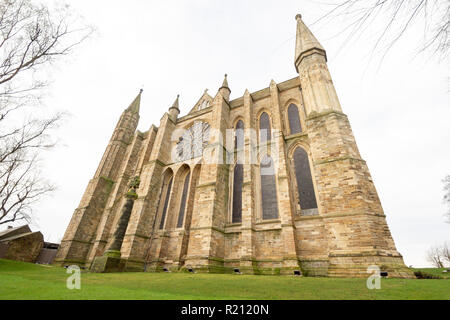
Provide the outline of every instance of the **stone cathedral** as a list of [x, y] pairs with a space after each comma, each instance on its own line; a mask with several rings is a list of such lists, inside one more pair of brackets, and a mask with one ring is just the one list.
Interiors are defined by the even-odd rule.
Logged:
[[269, 274], [345, 277], [368, 277], [367, 267], [375, 265], [392, 277], [408, 277], [412, 275], [395, 246], [376, 190], [367, 166], [359, 152], [347, 117], [342, 110], [327, 65], [326, 51], [303, 22], [301, 16], [297, 15], [295, 66], [298, 76], [280, 83], [271, 82], [267, 88], [232, 99], [227, 77], [214, 97], [206, 90], [188, 114], [181, 117], [178, 98], [162, 117], [159, 126], [152, 125], [147, 132], [137, 131], [142, 91], [122, 114], [97, 170], [72, 217], [61, 244], [56, 262], [63, 265], [76, 264], [84, 266], [95, 272], [146, 271]]

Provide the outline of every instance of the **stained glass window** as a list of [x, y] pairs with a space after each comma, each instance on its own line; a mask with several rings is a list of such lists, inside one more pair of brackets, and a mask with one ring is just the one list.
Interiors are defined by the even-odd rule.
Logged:
[[288, 108], [288, 116], [289, 120], [290, 134], [294, 134], [302, 132], [301, 124], [300, 120], [299, 113], [297, 106], [293, 104], [291, 104]]
[[262, 218], [265, 220], [270, 219], [274, 219], [278, 218], [278, 208], [276, 187], [275, 172], [274, 162], [270, 156], [266, 155], [261, 159], [260, 168], [261, 183], [262, 211]]
[[235, 132], [235, 148], [238, 149], [242, 149], [244, 145], [244, 124], [242, 120], [239, 120], [236, 125]]
[[295, 174], [297, 183], [299, 200], [302, 211], [312, 209], [316, 209], [317, 207], [316, 194], [315, 196], [314, 188], [309, 160], [307, 152], [303, 148], [299, 147], [295, 150], [293, 158], [295, 169]]
[[161, 231], [164, 227], [165, 221], [168, 207], [170, 196], [172, 185], [172, 179], [171, 177], [166, 190], [164, 204], [163, 210], [161, 218], [160, 227]]
[[179, 142], [177, 144], [177, 159], [174, 160], [179, 162], [203, 156], [203, 151], [208, 143], [210, 136], [210, 125], [205, 122], [196, 121], [190, 128], [186, 129], [183, 135], [179, 138]]
[[243, 177], [243, 165], [241, 164], [236, 164], [234, 169], [233, 186], [233, 204], [232, 209], [233, 207], [232, 216], [232, 223], [238, 223], [242, 222], [242, 199]]
[[260, 142], [264, 142], [272, 140], [271, 139], [271, 128], [270, 119], [269, 115], [265, 112], [261, 114], [260, 119]]
[[181, 228], [183, 225], [185, 212], [186, 210], [186, 205], [189, 187], [190, 177], [190, 173], [188, 173], [184, 181], [183, 191], [181, 200], [180, 209], [178, 217], [177, 228]]
[[199, 107], [199, 110], [202, 110], [208, 108], [210, 106], [210, 102], [206, 100], [204, 100]]

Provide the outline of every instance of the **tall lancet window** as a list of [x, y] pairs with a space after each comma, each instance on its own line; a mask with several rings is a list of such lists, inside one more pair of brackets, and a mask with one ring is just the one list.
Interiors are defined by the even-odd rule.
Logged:
[[261, 188], [261, 196], [262, 216], [263, 220], [274, 219], [278, 218], [278, 208], [276, 187], [275, 172], [275, 168], [273, 159], [270, 156], [266, 155], [262, 157], [260, 164]]
[[242, 120], [239, 120], [236, 125], [235, 130], [235, 149], [238, 150], [243, 148], [244, 146], [244, 124]]
[[308, 154], [303, 148], [299, 147], [294, 151], [293, 160], [295, 169], [295, 173], [297, 184], [299, 201], [301, 210], [303, 215], [310, 215], [317, 214], [317, 202], [313, 184], [311, 171]]
[[189, 187], [190, 177], [190, 173], [188, 173], [184, 181], [183, 191], [181, 200], [180, 209], [178, 217], [177, 228], [181, 228], [183, 225], [186, 208], [186, 205]]
[[288, 108], [288, 116], [289, 120], [290, 134], [294, 134], [301, 133], [302, 129], [299, 115], [299, 111], [296, 105], [295, 104], [291, 104]]
[[243, 164], [236, 163], [234, 170], [233, 183], [233, 193], [232, 216], [232, 223], [238, 223], [242, 222], [242, 200], [243, 178]]
[[233, 188], [232, 219], [232, 223], [238, 223], [242, 222], [242, 201], [243, 179], [243, 152], [242, 150], [244, 146], [244, 124], [242, 120], [239, 120], [236, 125], [235, 130], [235, 149], [238, 150], [237, 155], [237, 160], [236, 164], [234, 168], [233, 177]]
[[[172, 186], [173, 178], [171, 177], [167, 186], [165, 194], [163, 211], [162, 213], [160, 225], [160, 229], [161, 231], [164, 227], [167, 212], [168, 208], [171, 190]], [[163, 189], [164, 191], [164, 186]]]
[[271, 139], [271, 128], [270, 119], [269, 115], [265, 112], [261, 114], [260, 119], [260, 143], [268, 141], [272, 140]]

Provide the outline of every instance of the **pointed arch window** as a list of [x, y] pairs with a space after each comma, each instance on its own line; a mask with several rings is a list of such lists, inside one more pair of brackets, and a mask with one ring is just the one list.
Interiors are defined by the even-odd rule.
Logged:
[[302, 129], [300, 120], [298, 107], [294, 104], [291, 104], [288, 108], [288, 115], [290, 131], [290, 134], [294, 134], [301, 133]]
[[185, 213], [186, 209], [187, 198], [188, 194], [190, 178], [190, 173], [188, 173], [184, 181], [183, 191], [181, 200], [180, 209], [178, 217], [177, 228], [181, 228], [183, 226]]
[[242, 120], [240, 120], [236, 123], [235, 130], [235, 149], [237, 149], [238, 150], [243, 148], [244, 144], [244, 124]]
[[165, 194], [163, 211], [162, 213], [160, 225], [159, 229], [162, 230], [164, 227], [167, 211], [169, 203], [170, 195], [172, 186], [173, 178], [171, 177], [168, 184]]
[[278, 208], [276, 186], [275, 173], [275, 169], [273, 160], [270, 156], [266, 155], [262, 157], [260, 164], [261, 196], [262, 216], [263, 220], [273, 219], [277, 219], [279, 217]]
[[270, 119], [269, 115], [265, 112], [263, 112], [260, 117], [260, 143], [268, 141], [271, 141], [271, 126]]
[[210, 102], [208, 100], [204, 100], [204, 102], [203, 100], [200, 106], [199, 105], [199, 110], [202, 110], [208, 108], [210, 106]]
[[242, 222], [242, 200], [243, 178], [243, 165], [238, 163], [234, 167], [233, 184], [233, 192], [232, 215], [232, 223], [238, 223]]
[[308, 154], [303, 148], [297, 147], [293, 155], [293, 159], [295, 171], [295, 175], [297, 184], [297, 189], [300, 207], [303, 215], [310, 215], [317, 214], [317, 203], [312, 177]]

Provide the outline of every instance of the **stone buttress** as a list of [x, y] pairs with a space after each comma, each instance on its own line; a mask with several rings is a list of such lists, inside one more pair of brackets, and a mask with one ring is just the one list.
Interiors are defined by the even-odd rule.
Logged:
[[[397, 251], [372, 179], [365, 161], [361, 158], [347, 116], [343, 113], [328, 69], [326, 51], [298, 15], [295, 66], [298, 76], [278, 84], [272, 80], [267, 88], [251, 93], [247, 89], [242, 97], [231, 99], [227, 75], [214, 98], [206, 90], [188, 114], [180, 118], [179, 96], [161, 119], [159, 127], [151, 126], [146, 133], [137, 132], [141, 93], [122, 114], [100, 164], [69, 224], [55, 262], [62, 264], [81, 264], [96, 272], [139, 271], [196, 272], [293, 275], [349, 277], [368, 277], [367, 268], [375, 264], [392, 277], [411, 277], [412, 273], [404, 264], [402, 257]], [[262, 174], [264, 163], [268, 158], [275, 165], [268, 177]], [[242, 144], [234, 145], [239, 124], [244, 130]], [[270, 128], [270, 139], [263, 140], [260, 135], [264, 126]], [[195, 149], [186, 151], [186, 145]]]
[[328, 276], [366, 276], [368, 266], [377, 265], [383, 270], [388, 271], [390, 276], [408, 277], [412, 273], [405, 267], [402, 257], [396, 250], [394, 242], [390, 233], [382, 207], [365, 161], [360, 156], [347, 116], [343, 113], [328, 69], [326, 52], [298, 15], [296, 18], [298, 22], [295, 66], [299, 74], [306, 116], [306, 122], [312, 159], [317, 185], [320, 213], [323, 219], [328, 245], [329, 264]]
[[121, 202], [121, 197], [117, 197], [124, 189], [122, 181], [127, 184], [128, 172], [127, 168], [130, 164], [130, 155], [133, 151], [136, 141], [142, 139], [135, 134], [139, 120], [139, 112], [142, 90], [134, 101], [122, 114], [115, 129], [93, 179], [89, 183], [83, 196], [79, 206], [74, 213], [61, 243], [55, 262], [65, 264], [73, 263], [80, 264], [87, 264], [105, 245], [110, 223], [105, 223], [114, 213], [117, 201]]

